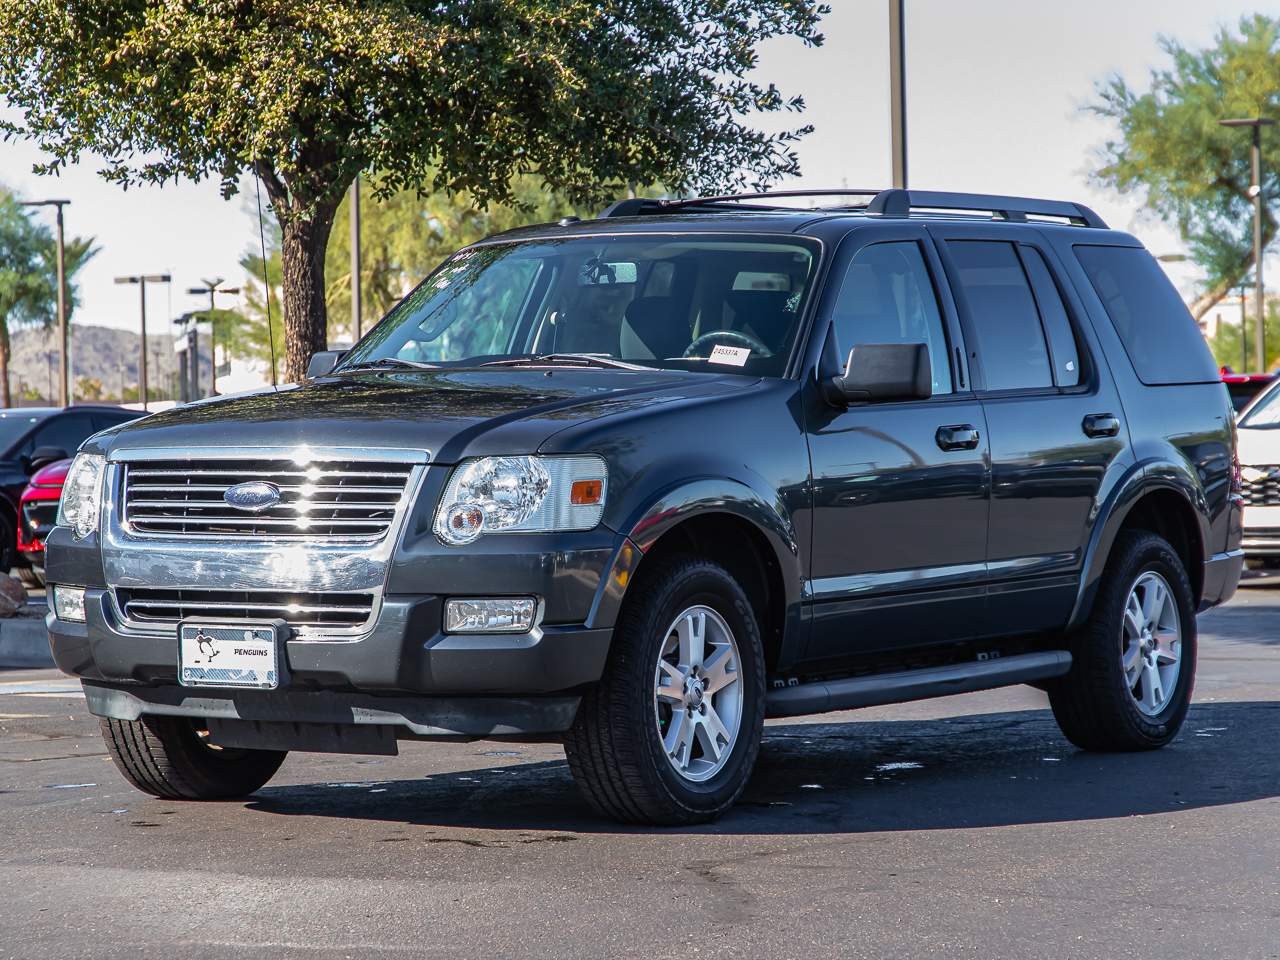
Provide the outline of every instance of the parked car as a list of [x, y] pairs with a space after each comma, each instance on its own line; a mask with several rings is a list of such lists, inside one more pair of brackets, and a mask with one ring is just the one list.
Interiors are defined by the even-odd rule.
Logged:
[[66, 459], [94, 432], [138, 418], [140, 412], [109, 405], [78, 405], [67, 408], [0, 408], [0, 572], [6, 572], [15, 567], [27, 578], [30, 567], [28, 552], [18, 550], [19, 509], [21, 496], [33, 473], [41, 467], [60, 459]]
[[1276, 382], [1262, 393], [1240, 413], [1238, 420], [1238, 450], [1244, 507], [1243, 520], [1243, 547], [1252, 565], [1280, 566], [1280, 382]]
[[44, 541], [55, 524], [58, 506], [66, 476], [72, 460], [62, 458], [39, 468], [33, 473], [19, 500], [17, 549], [27, 560], [25, 578], [33, 585], [44, 586]]
[[1198, 329], [1161, 269], [1138, 242], [1074, 203], [892, 189], [823, 209], [788, 209], [770, 195], [684, 201], [622, 200], [596, 220], [515, 229], [452, 255], [347, 354], [316, 354], [307, 383], [180, 407], [94, 437], [76, 457], [47, 547], [53, 655], [82, 685], [116, 766], [140, 791], [175, 800], [243, 796], [268, 782], [289, 750], [395, 754], [398, 739], [562, 737], [573, 775], [597, 810], [623, 821], [681, 825], [718, 816], [742, 793], [757, 756], [764, 720], [1028, 683], [1046, 689], [1062, 732], [1081, 748], [1106, 751], [1155, 749], [1176, 736], [1189, 706], [1196, 660], [1196, 613], [1233, 595], [1242, 565], [1232, 406]]
[[1258, 396], [1277, 379], [1277, 374], [1271, 373], [1238, 374], [1224, 368], [1222, 375], [1223, 381], [1227, 386], [1234, 408], [1238, 411], [1243, 410], [1254, 398]]

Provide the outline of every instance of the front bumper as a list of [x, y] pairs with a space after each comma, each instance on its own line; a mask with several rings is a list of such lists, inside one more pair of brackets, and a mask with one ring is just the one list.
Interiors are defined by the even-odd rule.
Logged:
[[[534, 695], [570, 691], [596, 681], [602, 675], [612, 630], [574, 626], [543, 626], [526, 635], [446, 635], [441, 632], [441, 600], [437, 597], [384, 597], [374, 627], [360, 639], [339, 641], [294, 636], [284, 644], [292, 691], [324, 690], [382, 695], [467, 696], [489, 694]], [[106, 589], [87, 590], [85, 624], [58, 620], [51, 611], [47, 618], [52, 653], [59, 669], [85, 680], [121, 685], [177, 685], [177, 644], [174, 632], [143, 634], [126, 630]]]

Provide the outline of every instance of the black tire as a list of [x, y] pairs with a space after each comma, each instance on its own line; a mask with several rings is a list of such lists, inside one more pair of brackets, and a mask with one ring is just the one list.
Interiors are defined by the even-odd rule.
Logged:
[[11, 516], [5, 513], [0, 513], [0, 573], [8, 575], [17, 563], [18, 556], [16, 536], [16, 529]]
[[110, 755], [120, 773], [137, 789], [158, 798], [172, 800], [223, 800], [247, 796], [265, 785], [277, 771], [287, 754], [281, 751], [221, 749], [206, 744], [196, 722], [179, 717], [144, 717], [135, 721], [100, 719], [101, 733]]
[[[764, 661], [760, 632], [752, 606], [741, 586], [723, 567], [704, 559], [676, 557], [649, 571], [635, 585], [620, 615], [603, 679], [585, 695], [573, 726], [566, 736], [565, 747], [572, 775], [592, 806], [603, 815], [627, 823], [675, 826], [710, 821], [724, 812], [739, 798], [752, 772], [759, 751], [764, 715]], [[667, 628], [681, 612], [695, 605], [710, 607], [731, 630], [739, 652], [738, 682], [744, 686], [738, 730], [721, 769], [704, 782], [690, 782], [677, 773], [665, 754], [658, 732], [658, 709], [654, 701], [655, 672], [660, 651], [667, 640]]]
[[[1069, 674], [1049, 686], [1050, 702], [1056, 719], [1064, 735], [1081, 749], [1104, 752], [1148, 750], [1162, 747], [1176, 736], [1186, 716], [1192, 695], [1197, 654], [1195, 607], [1190, 581], [1179, 556], [1165, 539], [1145, 531], [1129, 531], [1118, 536], [1087, 623], [1072, 638], [1073, 665]], [[1181, 635], [1180, 669], [1174, 690], [1160, 712], [1150, 717], [1139, 709], [1127, 683], [1121, 660], [1124, 610], [1130, 592], [1140, 577], [1150, 570], [1163, 577], [1176, 604]]]

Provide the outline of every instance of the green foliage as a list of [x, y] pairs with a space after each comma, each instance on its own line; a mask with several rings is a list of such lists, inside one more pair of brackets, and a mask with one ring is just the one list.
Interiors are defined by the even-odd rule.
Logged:
[[87, 153], [103, 157], [105, 177], [123, 185], [213, 177], [230, 196], [246, 169], [259, 173], [282, 228], [289, 377], [300, 376], [310, 352], [325, 342], [323, 254], [335, 210], [359, 170], [378, 170], [377, 189], [387, 198], [402, 190], [471, 194], [477, 204], [510, 203], [522, 175], [537, 173], [556, 194], [594, 205], [621, 195], [629, 184], [664, 183], [677, 192], [763, 185], [799, 170], [793, 146], [806, 125], [767, 134], [752, 125], [761, 113], [803, 110], [803, 101], [747, 77], [757, 64], [756, 46], [774, 36], [792, 35], [813, 46], [823, 40], [816, 27], [827, 6], [808, 0], [286, 0], [171, 2], [157, 0], [0, 0], [0, 94], [20, 116], [0, 124], [6, 135], [32, 138], [49, 157], [38, 169], [53, 173]]
[[[1093, 179], [1122, 193], [1139, 192], [1148, 208], [1164, 221], [1176, 226], [1193, 259], [1206, 273], [1205, 292], [1192, 310], [1199, 317], [1252, 267], [1252, 216], [1249, 130], [1220, 127], [1218, 119], [1280, 115], [1280, 21], [1260, 14], [1240, 20], [1237, 33], [1223, 28], [1211, 48], [1191, 51], [1171, 38], [1162, 38], [1161, 45], [1173, 62], [1170, 68], [1151, 71], [1146, 92], [1136, 91], [1117, 75], [1100, 84], [1092, 111], [1117, 123], [1120, 135], [1103, 146]], [[1264, 196], [1280, 196], [1280, 127], [1263, 129]], [[1275, 236], [1276, 220], [1268, 212], [1263, 227], [1266, 242]]]
[[1238, 372], [1254, 372], [1260, 370], [1274, 370], [1280, 362], [1280, 305], [1268, 301], [1265, 325], [1266, 364], [1261, 366], [1256, 363], [1254, 340], [1256, 317], [1254, 310], [1254, 302], [1251, 298], [1246, 306], [1245, 334], [1248, 338], [1248, 363], [1243, 361], [1241, 330], [1238, 319], [1234, 324], [1229, 320], [1220, 325], [1215, 335], [1209, 339], [1209, 344], [1216, 363], [1220, 366], [1228, 366]]
[[100, 379], [83, 376], [76, 378], [74, 394], [79, 399], [91, 401], [99, 401], [105, 398], [104, 385]]
[[[284, 381], [285, 342], [281, 311], [283, 272], [278, 230], [268, 236], [267, 257], [265, 262], [256, 243], [241, 256], [240, 263], [251, 279], [244, 287], [245, 312], [217, 311], [222, 321], [215, 320], [215, 333], [217, 340], [231, 356], [258, 360], [270, 368], [273, 346], [277, 381]], [[266, 311], [270, 303], [270, 317]]]
[[[438, 194], [422, 197], [414, 190], [401, 190], [377, 200], [378, 177], [372, 184], [361, 183], [361, 276], [363, 331], [367, 330], [412, 287], [457, 249], [491, 234], [526, 225], [554, 221], [570, 215], [587, 216], [587, 211], [550, 192], [538, 178], [524, 175], [510, 185], [511, 203], [494, 203], [483, 209], [470, 194]], [[337, 211], [326, 254], [327, 300], [331, 321], [330, 340], [350, 342], [350, 198], [349, 194]]]

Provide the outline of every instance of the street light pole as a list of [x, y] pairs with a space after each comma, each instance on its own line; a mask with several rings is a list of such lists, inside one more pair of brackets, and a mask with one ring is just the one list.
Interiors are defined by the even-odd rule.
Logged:
[[908, 186], [907, 140], [906, 117], [905, 32], [905, 0], [889, 0], [891, 128], [892, 150], [892, 178], [894, 187], [904, 189]]
[[1253, 201], [1254, 213], [1253, 241], [1255, 274], [1255, 352], [1259, 371], [1264, 372], [1266, 367], [1265, 350], [1265, 302], [1263, 272], [1263, 244], [1262, 239], [1263, 205], [1261, 142], [1262, 127], [1274, 125], [1276, 121], [1268, 118], [1257, 117], [1219, 120], [1221, 127], [1251, 127], [1251, 184], [1249, 192]]
[[66, 296], [64, 208], [71, 201], [61, 199], [36, 201], [22, 201], [21, 206], [54, 206], [56, 210], [56, 234], [57, 238], [56, 253], [58, 338], [60, 357], [60, 384], [59, 405], [65, 407], [70, 404], [69, 385], [69, 368]]
[[[223, 278], [218, 277], [213, 279], [202, 279], [204, 286], [188, 288], [188, 295], [201, 295], [208, 294], [211, 314], [216, 309], [215, 295], [219, 293], [230, 295], [236, 295], [242, 291], [237, 287], [222, 287]], [[216, 334], [212, 316], [210, 316], [211, 330], [211, 395], [217, 395], [217, 379]], [[192, 377], [198, 387], [198, 350], [189, 361], [194, 369]]]
[[140, 347], [139, 390], [143, 411], [148, 411], [148, 392], [146, 326], [146, 286], [147, 282], [160, 283], [171, 283], [171, 276], [167, 274], [135, 275], [114, 278], [116, 284], [137, 284], [140, 289]]
[[350, 196], [350, 238], [351, 260], [351, 311], [353, 343], [359, 340], [361, 335], [362, 304], [361, 295], [361, 261], [360, 180], [358, 174], [352, 184]]

